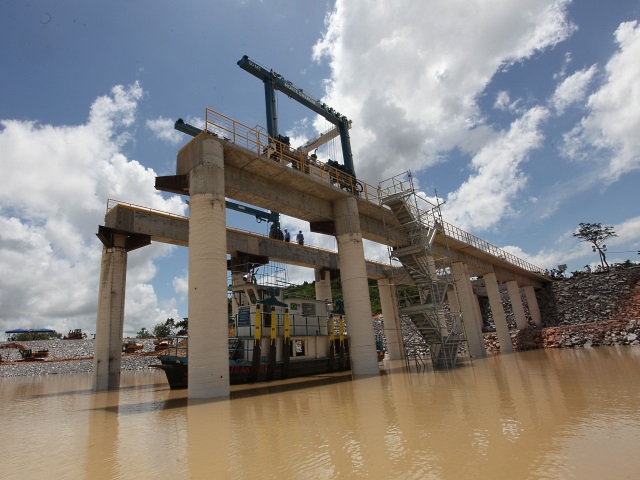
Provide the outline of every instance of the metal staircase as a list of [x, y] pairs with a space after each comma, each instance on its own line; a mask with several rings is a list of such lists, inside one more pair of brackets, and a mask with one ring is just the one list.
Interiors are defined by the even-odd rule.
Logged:
[[[413, 184], [413, 180], [410, 171], [379, 183], [379, 203], [388, 207], [400, 224], [399, 228], [403, 231], [407, 238], [407, 244], [390, 249], [390, 257], [402, 264], [415, 283], [418, 293], [415, 297], [407, 296], [399, 302], [400, 314], [409, 318], [428, 346], [434, 368], [453, 368], [456, 363], [459, 348], [465, 339], [461, 316], [460, 312], [450, 312], [446, 303], [447, 295], [455, 294], [455, 290], [450, 257], [433, 255], [432, 246], [441, 228], [442, 222], [439, 202], [433, 203], [416, 193]], [[404, 344], [407, 363], [417, 350], [410, 345]]]

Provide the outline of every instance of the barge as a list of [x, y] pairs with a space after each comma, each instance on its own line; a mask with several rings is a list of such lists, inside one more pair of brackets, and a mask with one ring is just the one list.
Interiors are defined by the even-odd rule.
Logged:
[[[340, 301], [336, 302], [336, 309], [332, 309], [333, 304], [324, 301], [296, 298], [282, 299], [281, 289], [258, 284], [252, 275], [245, 277], [241, 284], [229, 286], [235, 313], [229, 325], [229, 376], [231, 385], [330, 373], [350, 369], [349, 348], [349, 339], [346, 331], [344, 313]], [[167, 349], [158, 356], [171, 389], [188, 388], [188, 336], [169, 336]]]

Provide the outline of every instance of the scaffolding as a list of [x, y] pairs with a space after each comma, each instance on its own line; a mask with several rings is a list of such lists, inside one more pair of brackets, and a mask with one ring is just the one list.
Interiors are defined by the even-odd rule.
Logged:
[[[451, 266], [452, 261], [446, 235], [442, 227], [441, 204], [436, 195], [434, 202], [416, 193], [411, 172], [405, 172], [379, 183], [379, 204], [389, 208], [400, 225], [395, 226], [385, 225], [386, 230], [400, 229], [406, 237], [406, 244], [389, 247], [389, 263], [400, 262], [417, 287], [417, 294], [398, 295], [399, 310], [403, 320], [403, 344], [405, 359], [408, 367], [413, 360], [417, 367], [423, 367], [428, 354], [431, 358], [433, 368], [446, 369], [455, 367], [459, 351], [465, 348], [466, 340], [461, 312], [452, 312], [447, 301], [448, 296], [457, 294]], [[445, 253], [437, 255], [433, 252], [432, 245], [439, 234]]]

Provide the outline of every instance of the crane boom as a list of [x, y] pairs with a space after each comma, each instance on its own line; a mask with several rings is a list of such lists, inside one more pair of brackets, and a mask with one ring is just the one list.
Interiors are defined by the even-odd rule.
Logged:
[[278, 138], [277, 125], [277, 118], [275, 110], [275, 98], [273, 91], [278, 90], [320, 115], [336, 126], [340, 134], [344, 165], [355, 176], [353, 161], [348, 130], [351, 122], [346, 117], [324, 103], [312, 97], [279, 74], [272, 70], [268, 70], [244, 55], [237, 63], [240, 67], [263, 81], [265, 85], [265, 96], [267, 107], [267, 130], [272, 137]]
[[[321, 133], [301, 146], [296, 149], [304, 153], [309, 153], [309, 152], [318, 148], [331, 140], [336, 137], [340, 135], [339, 127], [333, 127], [326, 131]], [[349, 122], [349, 128], [351, 123]]]

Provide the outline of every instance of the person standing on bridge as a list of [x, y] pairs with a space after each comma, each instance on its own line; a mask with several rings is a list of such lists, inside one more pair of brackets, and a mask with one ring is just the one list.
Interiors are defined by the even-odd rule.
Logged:
[[290, 232], [289, 234], [288, 229], [285, 229], [284, 232], [284, 241], [286, 242], [290, 242]]
[[304, 245], [304, 237], [301, 230], [300, 230], [296, 237], [298, 245]]

